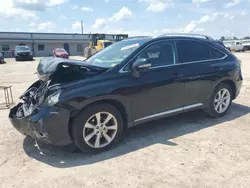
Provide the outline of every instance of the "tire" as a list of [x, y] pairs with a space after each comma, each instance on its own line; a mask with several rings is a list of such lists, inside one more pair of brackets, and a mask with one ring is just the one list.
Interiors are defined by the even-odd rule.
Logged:
[[[232, 90], [230, 86], [226, 84], [220, 83], [215, 89], [209, 100], [208, 106], [206, 110], [209, 116], [217, 118], [220, 117], [224, 116], [227, 112], [231, 105], [232, 101]], [[215, 99], [219, 100], [218, 99], [219, 90], [220, 92], [225, 91], [229, 92], [224, 95], [225, 96], [229, 96], [229, 99], [225, 100], [224, 101], [222, 106], [222, 108], [225, 107], [224, 111], [218, 112], [219, 109], [217, 107], [217, 111], [216, 108], [217, 104], [221, 102], [215, 102]], [[224, 104], [228, 104], [227, 108]], [[220, 99], [220, 101], [223, 101], [223, 100], [224, 99]], [[220, 108], [219, 106], [221, 105], [217, 106]]]
[[20, 60], [16, 57], [15, 56], [15, 61], [19, 61]]
[[[97, 104], [88, 107], [84, 110], [73, 120], [72, 127], [72, 133], [71, 131], [72, 138], [75, 144], [79, 147], [81, 151], [91, 153], [96, 153], [104, 151], [112, 147], [118, 143], [123, 137], [124, 129], [124, 125], [122, 117], [119, 111], [113, 106], [105, 103]], [[104, 121], [106, 116], [107, 118], [110, 113], [113, 118], [109, 120], [105, 125]], [[97, 114], [102, 114], [98, 117], [102, 117], [100, 119], [101, 124], [97, 124]], [[111, 127], [116, 127], [116, 130], [112, 130]], [[97, 142], [98, 135], [100, 142], [101, 143]], [[108, 139], [106, 138], [108, 134]], [[100, 144], [98, 148], [98, 143]], [[103, 132], [108, 131], [105, 133]]]

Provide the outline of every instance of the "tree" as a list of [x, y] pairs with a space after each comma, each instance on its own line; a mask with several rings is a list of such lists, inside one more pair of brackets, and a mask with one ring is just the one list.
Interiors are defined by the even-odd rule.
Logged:
[[222, 41], [226, 40], [225, 39], [225, 37], [223, 36], [219, 39]]
[[246, 37], [243, 38], [245, 39], [250, 39], [249, 35], [248, 37], [247, 35]]

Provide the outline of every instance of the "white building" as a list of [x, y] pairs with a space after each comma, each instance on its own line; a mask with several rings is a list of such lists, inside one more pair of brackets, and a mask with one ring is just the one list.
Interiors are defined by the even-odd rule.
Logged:
[[[36, 33], [16, 32], [0, 32], [0, 50], [4, 55], [4, 57], [12, 57], [11, 51], [14, 50], [15, 46], [22, 43], [28, 45], [33, 51], [33, 55], [37, 57], [43, 57], [51, 55], [54, 48], [63, 48], [68, 51], [71, 56], [83, 55], [84, 47], [88, 46], [88, 42], [92, 39], [91, 38], [90, 34], [75, 34], [53, 33]], [[115, 35], [111, 34], [107, 34], [105, 39], [110, 40], [115, 40]]]

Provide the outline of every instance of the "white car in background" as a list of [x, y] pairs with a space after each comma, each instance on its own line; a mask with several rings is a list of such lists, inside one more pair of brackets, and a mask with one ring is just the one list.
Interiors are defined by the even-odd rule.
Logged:
[[240, 42], [235, 42], [237, 41], [233, 42], [225, 42], [224, 44], [225, 46], [228, 50], [237, 52], [242, 51], [244, 52], [245, 50], [244, 45]]
[[243, 49], [246, 50], [244, 51], [250, 50], [250, 41], [243, 41], [242, 43], [244, 47]]

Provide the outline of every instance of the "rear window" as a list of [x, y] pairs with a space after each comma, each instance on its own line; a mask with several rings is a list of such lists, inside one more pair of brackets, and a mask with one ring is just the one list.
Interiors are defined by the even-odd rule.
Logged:
[[198, 41], [184, 40], [180, 40], [176, 42], [177, 44], [178, 55], [179, 59], [179, 63], [183, 63], [190, 62], [206, 60], [212, 59], [216, 59], [224, 57], [224, 54], [218, 50], [204, 43]]

